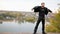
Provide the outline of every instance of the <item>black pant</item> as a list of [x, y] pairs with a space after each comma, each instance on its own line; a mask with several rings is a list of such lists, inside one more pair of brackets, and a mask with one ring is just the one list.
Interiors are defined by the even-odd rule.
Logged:
[[39, 15], [37, 22], [34, 30], [34, 34], [36, 34], [38, 27], [39, 24], [42, 20], [42, 33], [46, 33], [44, 32], [45, 24], [45, 17], [40, 17]]

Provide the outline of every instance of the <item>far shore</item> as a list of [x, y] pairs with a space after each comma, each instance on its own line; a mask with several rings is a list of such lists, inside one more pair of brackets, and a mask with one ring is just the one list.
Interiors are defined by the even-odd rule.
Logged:
[[7, 21], [14, 21], [12, 20], [0, 20], [0, 22]]

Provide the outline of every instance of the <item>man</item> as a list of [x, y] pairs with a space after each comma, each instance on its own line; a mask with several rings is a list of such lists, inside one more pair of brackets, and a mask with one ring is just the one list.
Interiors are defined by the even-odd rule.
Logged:
[[52, 11], [45, 7], [45, 3], [43, 2], [42, 1], [41, 6], [37, 6], [33, 8], [32, 11], [34, 9], [35, 14], [37, 12], [39, 12], [39, 16], [35, 27], [34, 32], [33, 34], [36, 34], [38, 27], [39, 24], [42, 20], [42, 33], [45, 34], [46, 34], [44, 30], [45, 26], [45, 15], [47, 15], [49, 11], [50, 12], [52, 13]]

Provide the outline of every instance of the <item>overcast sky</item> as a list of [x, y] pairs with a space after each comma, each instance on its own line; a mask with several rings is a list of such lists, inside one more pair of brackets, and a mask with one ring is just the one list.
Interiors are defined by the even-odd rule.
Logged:
[[57, 4], [58, 2], [59, 4], [60, 0], [0, 0], [0, 10], [4, 10], [15, 11], [31, 11], [32, 13], [31, 9], [35, 6], [41, 5], [40, 4], [41, 2], [45, 2], [47, 8], [51, 9], [53, 12], [55, 8], [56, 9], [58, 7]]

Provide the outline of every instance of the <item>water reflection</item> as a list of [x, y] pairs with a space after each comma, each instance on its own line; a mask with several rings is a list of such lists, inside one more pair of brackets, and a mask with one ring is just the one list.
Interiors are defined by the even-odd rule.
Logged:
[[[1, 22], [4, 24], [0, 24], [0, 32], [33, 32], [35, 24], [35, 22], [29, 22], [23, 21], [21, 22], [13, 20], [14, 21], [5, 21]], [[38, 30], [38, 32], [41, 32], [41, 25], [40, 23]]]
[[24, 21], [17, 21], [18, 24], [24, 23], [28, 22], [26, 23], [30, 23], [34, 24], [36, 22], [34, 21], [35, 22]]

